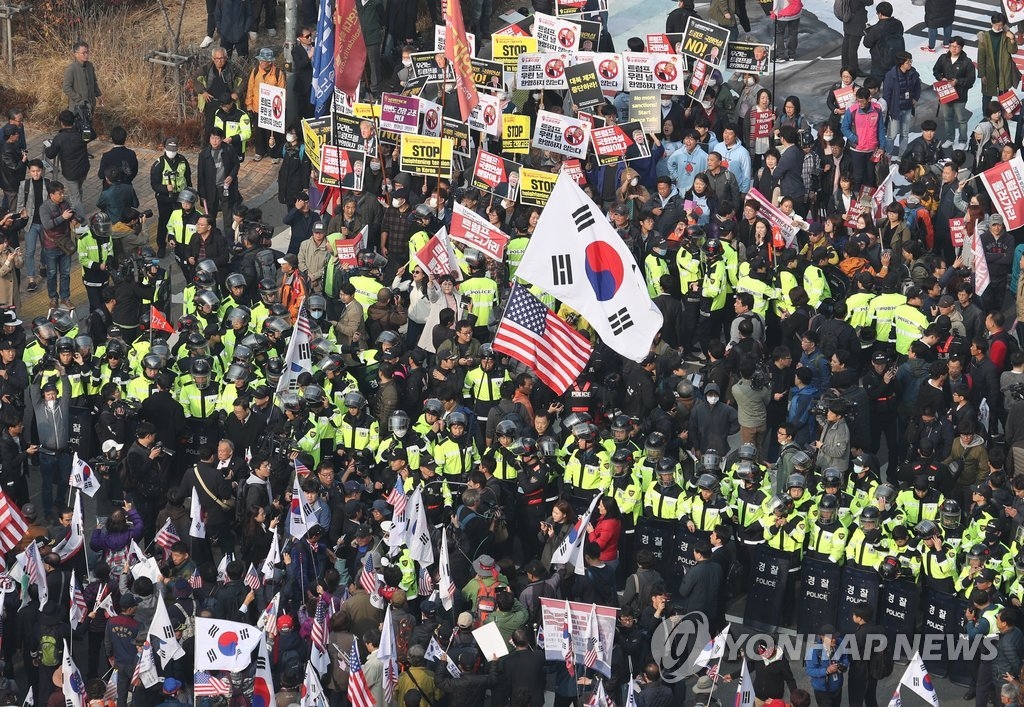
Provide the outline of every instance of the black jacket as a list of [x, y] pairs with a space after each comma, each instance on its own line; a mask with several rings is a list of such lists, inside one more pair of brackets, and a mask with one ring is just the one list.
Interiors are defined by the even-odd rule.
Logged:
[[886, 73], [892, 68], [894, 59], [893, 53], [889, 49], [889, 36], [900, 38], [901, 44], [905, 28], [900, 20], [893, 18], [880, 18], [876, 23], [866, 29], [863, 40], [865, 47], [869, 49], [871, 57], [871, 74], [877, 78], [883, 79]]
[[157, 441], [172, 450], [177, 450], [186, 429], [186, 423], [183, 408], [169, 391], [162, 391], [154, 394], [141, 403], [141, 416], [156, 426], [156, 437]]
[[26, 175], [27, 167], [23, 159], [23, 153], [17, 143], [4, 142], [0, 154], [0, 187], [7, 192], [17, 192]]
[[235, 443], [236, 449], [243, 450], [247, 448], [255, 450], [260, 446], [261, 438], [266, 428], [266, 420], [258, 415], [250, 413], [245, 422], [241, 421], [233, 414], [228, 415], [225, 422], [225, 435]]
[[[184, 179], [187, 186], [192, 187], [192, 174], [191, 167], [186, 157], [179, 152], [172, 161], [162, 154], [150, 169], [150, 185], [155, 194], [157, 201], [163, 203], [177, 204], [177, 192], [168, 192], [164, 175], [166, 170], [174, 172], [183, 162], [185, 166]], [[106, 159], [107, 155], [102, 158]]]
[[112, 167], [120, 167], [125, 175], [124, 183], [132, 183], [139, 170], [138, 158], [134, 151], [120, 144], [112, 148], [103, 154], [100, 159], [97, 176], [102, 182], [108, 170]]
[[713, 621], [718, 614], [719, 608], [719, 598], [723, 582], [722, 566], [718, 563], [710, 560], [702, 560], [687, 570], [680, 584], [678, 592], [682, 603], [684, 613], [695, 611], [702, 612]]
[[[207, 516], [207, 527], [219, 526], [234, 520], [235, 514], [233, 508], [224, 509], [219, 502], [229, 502], [234, 499], [234, 491], [231, 484], [220, 471], [207, 463], [200, 461], [186, 472], [179, 488], [179, 492], [183, 498], [190, 498], [193, 487], [197, 492], [200, 503]], [[197, 479], [197, 475], [203, 480], [201, 484]]]
[[[227, 242], [218, 228], [212, 228], [210, 235], [205, 244], [205, 258], [213, 261], [221, 272], [226, 270], [230, 257], [230, 253]], [[185, 250], [186, 257], [195, 257], [198, 263], [200, 259], [200, 248], [203, 239], [197, 233], [189, 242]]]
[[[201, 152], [198, 159], [198, 195], [203, 199], [219, 204], [222, 196], [216, 181], [216, 168], [211, 149], [208, 145]], [[237, 155], [231, 144], [224, 142], [221, 147], [225, 176], [232, 176], [232, 181], [229, 188], [230, 199], [233, 204], [240, 199], [237, 181], [239, 163]]]
[[951, 59], [951, 55], [947, 52], [939, 57], [933, 68], [933, 75], [936, 80], [954, 80], [958, 94], [957, 103], [966, 103], [969, 89], [974, 85], [976, 78], [976, 69], [971, 59], [962, 53], [955, 65]]
[[50, 146], [44, 149], [45, 156], [49, 159], [59, 158], [61, 175], [66, 179], [76, 182], [82, 181], [87, 177], [89, 169], [89, 157], [86, 144], [83, 140], [79, 131], [73, 127], [61, 129], [53, 138]]
[[463, 672], [461, 678], [452, 678], [444, 661], [439, 661], [435, 669], [435, 684], [449, 695], [448, 707], [478, 707], [484, 703], [486, 695], [488, 689], [495, 686], [498, 682], [496, 661], [488, 661], [487, 666], [487, 672], [483, 674]]
[[540, 707], [544, 704], [546, 675], [544, 669], [545, 659], [543, 651], [526, 649], [528, 650], [515, 650], [502, 661], [499, 682], [503, 694], [510, 698], [518, 690], [524, 690], [531, 696], [530, 707]]

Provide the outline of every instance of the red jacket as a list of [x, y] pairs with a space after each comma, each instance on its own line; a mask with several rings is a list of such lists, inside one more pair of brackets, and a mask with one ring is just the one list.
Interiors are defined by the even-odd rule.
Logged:
[[601, 549], [599, 559], [604, 562], [615, 560], [618, 556], [618, 544], [622, 528], [620, 519], [602, 518], [597, 522], [592, 533], [588, 535], [588, 540], [598, 544]]

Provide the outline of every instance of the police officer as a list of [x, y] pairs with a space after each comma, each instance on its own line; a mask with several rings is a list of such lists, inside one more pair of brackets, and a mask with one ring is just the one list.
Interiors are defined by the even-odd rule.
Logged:
[[248, 113], [240, 109], [230, 94], [226, 94], [219, 99], [220, 106], [214, 114], [212, 124], [214, 129], [220, 128], [224, 133], [224, 141], [232, 145], [240, 163], [244, 161], [247, 143], [252, 136], [252, 125]]
[[699, 337], [702, 349], [706, 350], [711, 340], [720, 334], [724, 323], [726, 300], [729, 293], [728, 270], [721, 242], [717, 239], [708, 239], [703, 246], [704, 267], [705, 272], [701, 286], [701, 295]]
[[924, 294], [922, 289], [918, 287], [912, 287], [907, 290], [905, 301], [894, 309], [892, 315], [892, 321], [895, 332], [895, 344], [896, 352], [901, 356], [907, 356], [911, 343], [920, 339], [930, 322], [921, 310]]
[[335, 437], [336, 447], [350, 454], [366, 449], [375, 452], [379, 444], [379, 424], [368, 411], [366, 398], [360, 393], [354, 391], [346, 394], [343, 401], [345, 409], [344, 413], [335, 413], [333, 422], [337, 430]]
[[678, 521], [685, 513], [686, 498], [683, 489], [676, 480], [677, 463], [672, 458], [662, 458], [657, 465], [657, 480], [653, 481], [647, 489], [644, 496], [644, 516], [645, 522], [653, 521], [672, 522]]
[[[700, 245], [704, 239], [704, 230], [699, 226], [688, 226], [685, 231], [676, 256], [676, 261], [681, 295], [683, 299], [683, 320], [680, 324], [680, 330], [690, 332], [696, 331], [700, 320], [700, 311], [703, 268], [700, 256]], [[688, 336], [684, 342], [686, 349], [685, 354], [689, 360], [702, 360], [705, 355], [699, 349], [687, 344], [694, 339]]]
[[712, 530], [721, 523], [731, 523], [731, 510], [727, 502], [719, 492], [719, 480], [713, 473], [703, 473], [697, 480], [698, 493], [684, 502], [683, 511], [681, 521], [690, 533], [699, 533], [702, 537], [709, 536]]
[[157, 235], [158, 257], [163, 258], [166, 254], [166, 248], [169, 232], [168, 223], [181, 194], [192, 185], [191, 167], [186, 157], [178, 152], [179, 143], [177, 137], [166, 137], [163, 152], [150, 170], [150, 183], [156, 198], [158, 209]]
[[955, 591], [954, 580], [956, 576], [956, 565], [954, 549], [944, 543], [939, 527], [933, 521], [921, 521], [914, 529], [915, 535], [920, 538], [922, 550], [922, 572], [925, 590], [951, 594]]
[[79, 234], [77, 244], [79, 262], [83, 269], [82, 280], [88, 296], [90, 312], [103, 307], [102, 291], [110, 279], [109, 269], [113, 264], [113, 247], [109, 237], [111, 228], [110, 218], [105, 212], [99, 211], [93, 215], [89, 222], [89, 228], [83, 233]]
[[460, 482], [464, 481], [471, 470], [474, 462], [480, 460], [475, 442], [469, 432], [469, 422], [464, 412], [454, 411], [449, 413], [444, 423], [446, 429], [437, 435], [437, 441], [434, 447], [434, 457], [436, 461], [439, 474], [447, 480]]
[[577, 447], [567, 458], [562, 479], [562, 495], [570, 500], [574, 506], [585, 507], [598, 492], [607, 490], [610, 486], [612, 474], [610, 464], [610, 454], [600, 445], [597, 426], [589, 422], [580, 424], [573, 428]]
[[920, 474], [915, 477], [912, 488], [901, 491], [897, 494], [896, 504], [903, 512], [906, 525], [913, 527], [924, 520], [937, 521], [939, 516], [939, 509], [943, 500], [941, 493], [937, 490], [931, 487], [927, 475]]
[[492, 441], [484, 439], [488, 415], [493, 407], [497, 405], [500, 399], [501, 382], [512, 380], [505, 368], [497, 362], [498, 355], [490, 344], [485, 344], [480, 347], [479, 354], [480, 360], [478, 365], [467, 372], [463, 382], [463, 396], [477, 417], [478, 442], [484, 442], [489, 445]]
[[489, 328], [494, 322], [494, 316], [498, 306], [498, 286], [496, 281], [487, 275], [485, 256], [480, 251], [470, 248], [465, 251], [465, 260], [471, 275], [460, 284], [459, 291], [461, 296], [470, 300], [472, 314], [477, 318], [472, 334], [478, 341], [488, 341], [491, 337]]
[[840, 504], [836, 496], [831, 494], [825, 494], [818, 501], [816, 507], [816, 518], [809, 528], [807, 552], [808, 556], [829, 561], [841, 566], [845, 560], [848, 531], [841, 523], [839, 517]]
[[884, 534], [880, 524], [881, 513], [876, 506], [867, 506], [861, 511], [856, 525], [851, 532], [846, 551], [846, 564], [859, 568], [876, 571], [887, 553], [888, 539]]

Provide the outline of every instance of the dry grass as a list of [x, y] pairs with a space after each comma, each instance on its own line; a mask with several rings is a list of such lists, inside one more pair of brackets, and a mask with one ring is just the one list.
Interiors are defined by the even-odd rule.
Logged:
[[[64, 70], [72, 59], [71, 45], [79, 36], [90, 43], [90, 58], [95, 65], [104, 100], [95, 117], [96, 128], [104, 136], [112, 126], [122, 125], [129, 131], [129, 140], [137, 144], [157, 145], [167, 133], [179, 136], [184, 146], [198, 140], [200, 128], [194, 107], [188, 105], [185, 125], [178, 124], [178, 95], [171, 68], [156, 66], [144, 60], [148, 51], [170, 49], [171, 41], [166, 22], [155, 2], [147, 3], [146, 7], [107, 7], [98, 11], [92, 3], [87, 10], [73, 0], [60, 6], [46, 5], [53, 15], [64, 20], [55, 22], [30, 21], [31, 32], [15, 32], [15, 71], [9, 72], [5, 63], [0, 63], [0, 109], [5, 110], [14, 105], [27, 106], [29, 121], [44, 129], [55, 127], [57, 113], [68, 106], [61, 89]], [[196, 57], [182, 72], [183, 81], [209, 56], [198, 51], [198, 44], [205, 32], [205, 4], [200, 0], [191, 0], [187, 7], [182, 27], [180, 53]], [[172, 25], [177, 24], [180, 5], [175, 3], [167, 9]]]

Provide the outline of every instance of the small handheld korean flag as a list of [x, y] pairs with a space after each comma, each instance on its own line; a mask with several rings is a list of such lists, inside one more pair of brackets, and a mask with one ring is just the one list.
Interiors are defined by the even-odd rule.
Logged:
[[64, 641], [64, 658], [61, 666], [63, 682], [62, 689], [67, 707], [82, 707], [85, 690], [84, 681], [72, 657], [72, 653], [66, 639]]
[[694, 662], [703, 667], [707, 667], [710, 663], [721, 659], [724, 654], [729, 630], [731, 624], [727, 624], [725, 628], [712, 640], [703, 647]]
[[908, 665], [900, 682], [900, 686], [905, 686], [911, 690], [934, 707], [939, 707], [939, 699], [933, 682], [918, 651]]
[[191, 500], [191, 521], [189, 533], [190, 537], [202, 539], [206, 537], [206, 525], [205, 514], [200, 503], [197, 489], [193, 486]]
[[99, 481], [89, 465], [79, 457], [76, 451], [73, 456], [72, 468], [69, 480], [69, 485], [75, 488], [78, 488], [89, 497], [93, 497], [99, 488]]
[[157, 592], [157, 606], [150, 625], [148, 635], [156, 656], [160, 658], [161, 666], [167, 666], [169, 662], [185, 655], [185, 652], [175, 636], [174, 627], [170, 619], [163, 596], [163, 592]]

